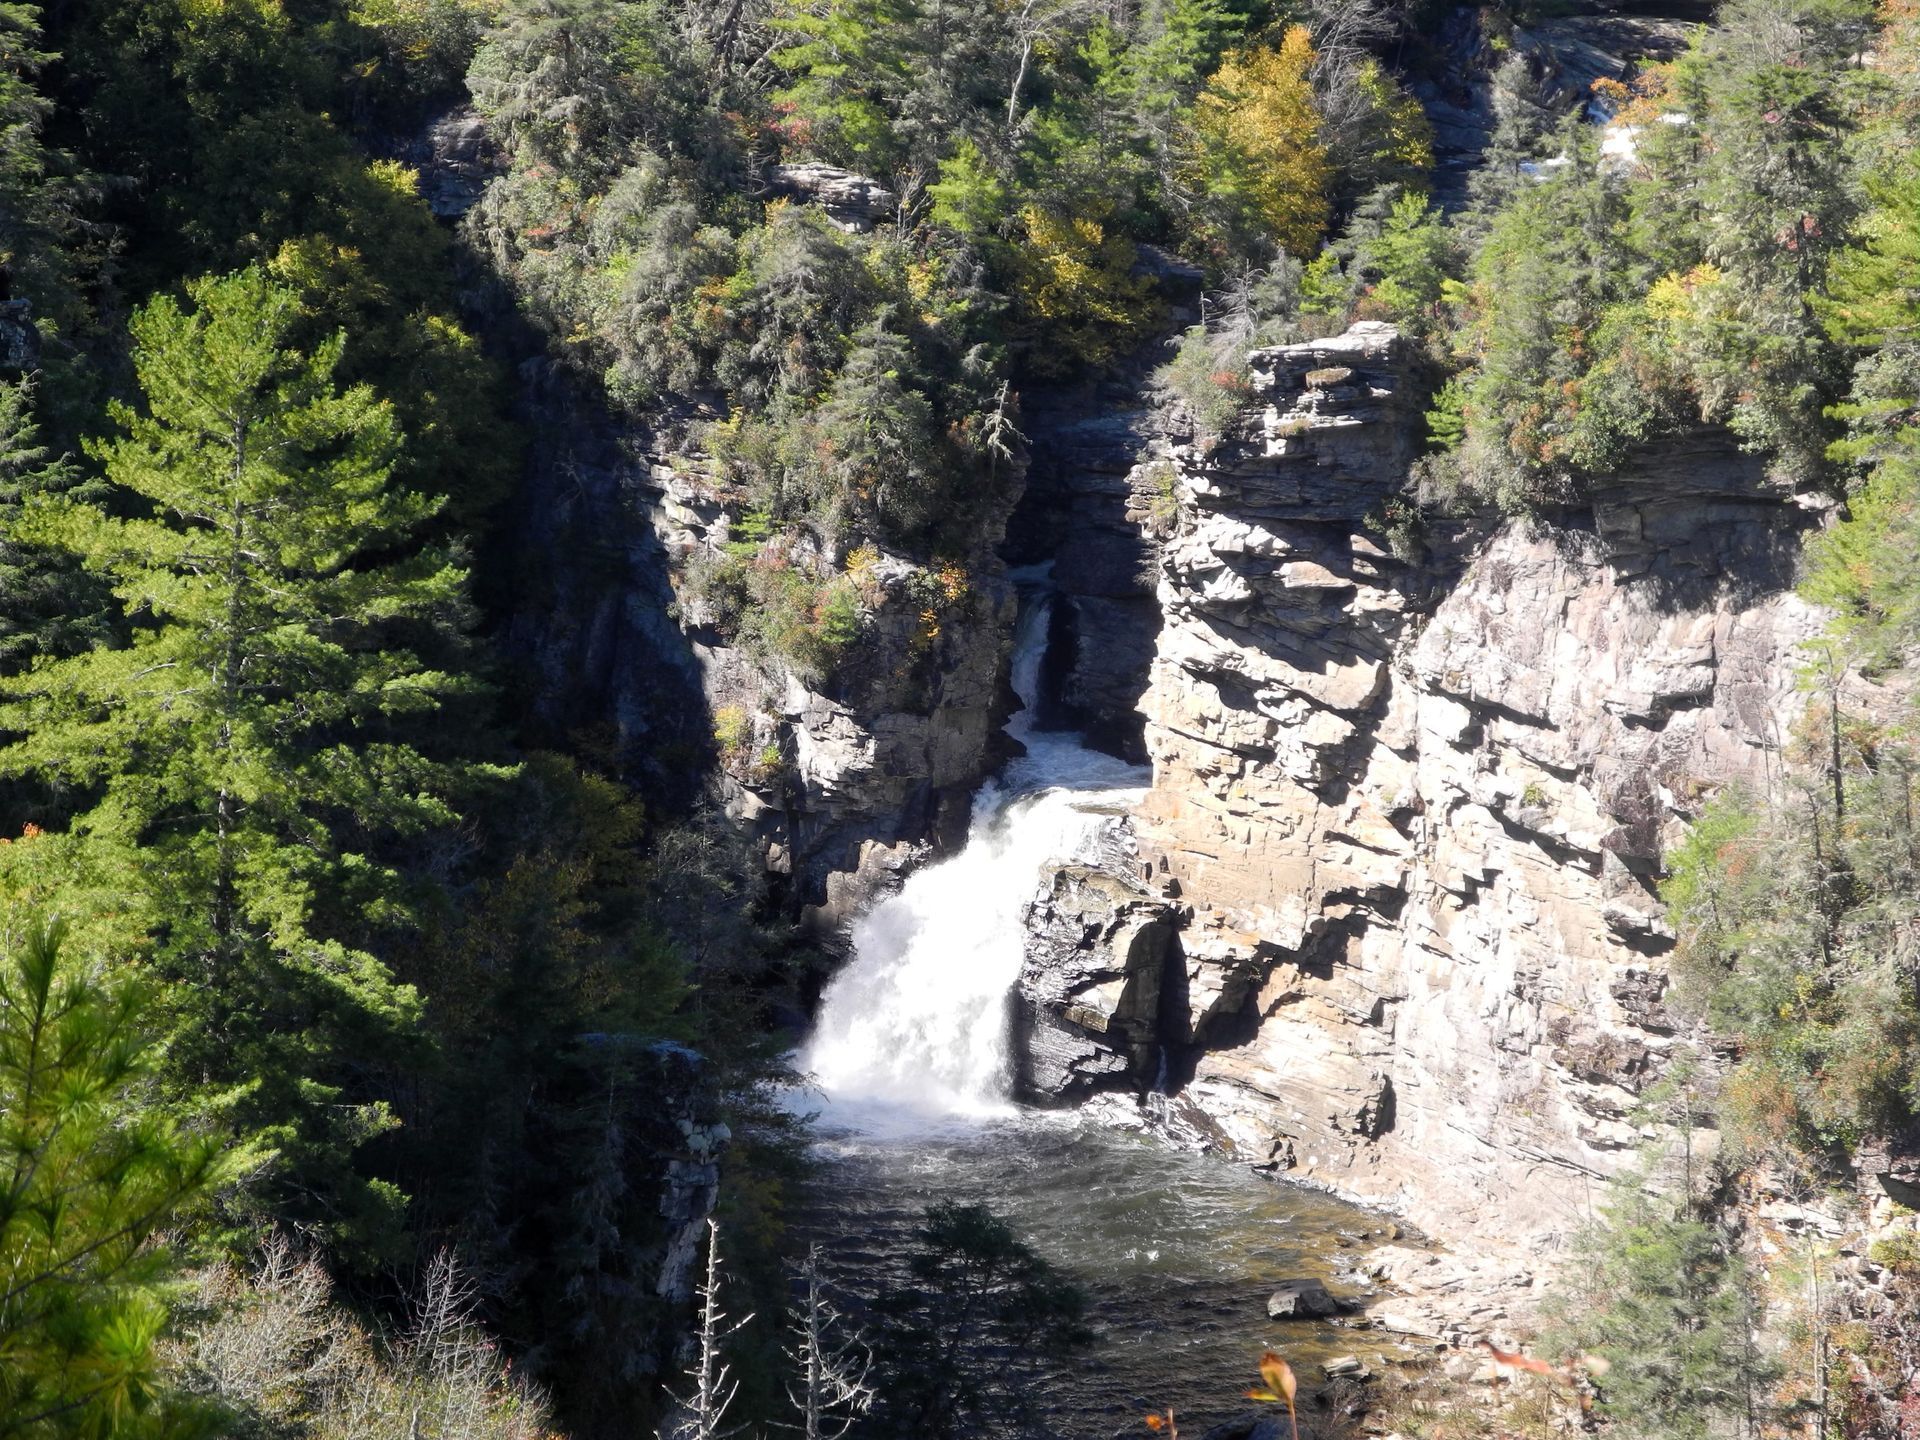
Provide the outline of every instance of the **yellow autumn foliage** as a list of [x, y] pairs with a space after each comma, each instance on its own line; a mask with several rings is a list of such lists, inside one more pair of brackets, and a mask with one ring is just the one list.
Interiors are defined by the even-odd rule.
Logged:
[[1391, 166], [1422, 173], [1432, 170], [1433, 162], [1431, 128], [1417, 100], [1397, 87], [1391, 77], [1376, 60], [1368, 59], [1360, 66], [1355, 82], [1365, 95], [1377, 120], [1378, 129], [1370, 157], [1377, 166]]
[[1132, 272], [1138, 251], [1131, 241], [1110, 231], [1096, 218], [1063, 214], [1031, 204], [1020, 212], [1027, 242], [1018, 253], [1014, 295], [1024, 313], [1039, 324], [1042, 339], [1031, 362], [1044, 373], [1067, 374], [1076, 364], [1103, 365], [1133, 342], [1159, 315], [1149, 282]]
[[1198, 98], [1192, 114], [1189, 179], [1210, 203], [1209, 227], [1269, 239], [1297, 257], [1312, 255], [1330, 216], [1327, 192], [1330, 169], [1309, 75], [1316, 55], [1305, 27], [1290, 26], [1278, 46], [1252, 47], [1229, 53]]

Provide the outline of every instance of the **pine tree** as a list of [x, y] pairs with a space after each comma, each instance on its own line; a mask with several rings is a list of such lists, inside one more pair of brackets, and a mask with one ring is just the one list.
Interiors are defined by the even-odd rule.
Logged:
[[1522, 166], [1538, 160], [1556, 119], [1532, 73], [1528, 59], [1517, 51], [1505, 59], [1492, 76], [1491, 101], [1496, 123], [1488, 144], [1467, 184], [1472, 203], [1464, 218], [1467, 234], [1476, 239], [1483, 235], [1495, 216], [1526, 183]]
[[609, 0], [527, 0], [503, 8], [500, 22], [479, 47], [468, 80], [478, 106], [524, 164], [565, 164], [572, 170], [590, 169], [591, 158], [613, 154], [628, 122], [614, 57], [621, 33], [620, 8]]
[[1140, 9], [1131, 43], [1121, 61], [1128, 84], [1131, 116], [1152, 160], [1163, 191], [1171, 192], [1176, 186], [1177, 135], [1179, 118], [1215, 65], [1228, 38], [1244, 24], [1223, 0], [1148, 0]]
[[1920, 630], [1920, 569], [1916, 569], [1912, 517], [1920, 486], [1920, 281], [1920, 162], [1909, 157], [1867, 187], [1873, 206], [1861, 224], [1857, 240], [1834, 255], [1826, 294], [1815, 303], [1829, 338], [1858, 354], [1849, 395], [1830, 412], [1848, 424], [1848, 434], [1831, 447], [1831, 457], [1857, 467], [1866, 477], [1850, 504], [1848, 517], [1817, 540], [1806, 588], [1809, 597], [1842, 610], [1854, 639], [1870, 657], [1897, 655]]
[[464, 575], [445, 551], [409, 544], [440, 503], [388, 485], [399, 443], [388, 407], [362, 386], [340, 392], [330, 380], [345, 340], [339, 334], [306, 355], [288, 347], [298, 298], [254, 269], [188, 286], [195, 309], [159, 298], [134, 318], [135, 368], [146, 405], [113, 410], [127, 435], [88, 446], [118, 492], [116, 511], [68, 495], [36, 506], [24, 528], [30, 539], [70, 552], [108, 581], [134, 623], [132, 644], [45, 663], [5, 687], [0, 728], [18, 737], [0, 753], [0, 774], [36, 776], [96, 797], [72, 827], [163, 918], [156, 953], [182, 1028], [171, 1048], [174, 1082], [188, 1090], [244, 1085], [236, 1113], [281, 1150], [279, 1177], [291, 1218], [313, 1222], [363, 1255], [377, 1247], [397, 1211], [397, 1194], [354, 1173], [351, 1152], [391, 1123], [367, 1084], [368, 1067], [400, 1052], [418, 1017], [417, 999], [372, 955], [338, 938], [348, 928], [404, 920], [392, 846], [456, 818], [448, 798], [464, 772], [428, 759], [406, 737], [469, 683], [425, 668], [403, 643], [408, 631], [443, 624], [460, 606]]
[[[79, 215], [79, 197], [69, 158], [47, 144], [43, 132], [53, 107], [37, 87], [41, 73], [58, 58], [45, 47], [40, 6], [15, 0], [0, 0], [0, 300], [25, 301], [27, 310], [8, 317], [9, 327], [26, 327], [25, 347], [38, 352], [28, 364], [45, 363], [65, 382], [77, 378], [70, 370], [75, 333], [90, 322], [77, 279], [88, 249]], [[67, 399], [64, 382], [51, 397], [58, 402]]]
[[774, 52], [774, 62], [794, 79], [775, 99], [803, 122], [796, 136], [799, 148], [884, 173], [899, 156], [891, 124], [902, 94], [914, 83], [911, 57], [901, 40], [917, 26], [920, 8], [911, 0], [828, 0], [822, 5], [782, 7], [788, 11], [771, 22], [775, 31], [792, 38]]
[[1842, 375], [1809, 302], [1824, 277], [1826, 260], [1851, 221], [1855, 198], [1843, 142], [1856, 121], [1847, 103], [1845, 75], [1867, 43], [1870, 8], [1858, 0], [1738, 0], [1719, 12], [1719, 25], [1706, 45], [1708, 104], [1704, 137], [1714, 153], [1703, 185], [1705, 258], [1724, 274], [1721, 299], [1693, 366], [1705, 413], [1725, 420], [1751, 448], [1769, 450], [1784, 477], [1803, 482], [1819, 476], [1831, 431], [1822, 414], [1841, 387]]
[[166, 1227], [245, 1167], [243, 1156], [222, 1152], [208, 1136], [186, 1134], [141, 1101], [157, 1058], [141, 1021], [149, 998], [140, 988], [75, 962], [58, 924], [33, 927], [0, 961], [0, 1436], [7, 1440], [54, 1440], [111, 1435], [120, 1440], [188, 1433], [189, 1414], [164, 1392], [154, 1348], [167, 1315], [165, 1288], [172, 1260], [158, 1238]]
[[1579, 1237], [1577, 1262], [1570, 1267], [1552, 1343], [1568, 1353], [1596, 1352], [1609, 1362], [1599, 1406], [1618, 1434], [1650, 1440], [1705, 1440], [1734, 1418], [1751, 1419], [1765, 1394], [1775, 1368], [1758, 1353], [1751, 1337], [1758, 1320], [1751, 1299], [1753, 1283], [1731, 1240], [1714, 1225], [1668, 1202], [1647, 1195], [1632, 1182], [1620, 1191], [1604, 1223]]
[[41, 440], [34, 414], [35, 387], [30, 381], [0, 382], [0, 671], [17, 669], [36, 656], [67, 654], [99, 642], [106, 636], [105, 594], [67, 557], [32, 544], [18, 533], [27, 507], [39, 495], [93, 493], [73, 489], [83, 481], [75, 466], [54, 458]]

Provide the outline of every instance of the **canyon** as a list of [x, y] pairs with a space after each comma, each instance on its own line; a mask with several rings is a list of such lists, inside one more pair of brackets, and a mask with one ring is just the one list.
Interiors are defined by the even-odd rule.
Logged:
[[[1472, 1258], [1432, 1272], [1432, 1302], [1390, 1308], [1384, 1324], [1457, 1338], [1503, 1325], [1606, 1185], [1656, 1132], [1637, 1107], [1691, 1040], [1663, 1003], [1669, 934], [1656, 891], [1662, 851], [1718, 787], [1774, 785], [1798, 707], [1794, 651], [1822, 618], [1792, 591], [1797, 540], [1820, 512], [1769, 482], [1727, 435], [1704, 431], [1645, 453], [1559, 512], [1514, 521], [1472, 515], [1415, 527], [1403, 501], [1422, 443], [1420, 358], [1390, 326], [1361, 322], [1344, 335], [1255, 353], [1252, 390], [1224, 435], [1201, 436], [1175, 406], [1144, 392], [1046, 397], [1034, 410], [1029, 481], [1006, 547], [1054, 600], [1035, 718], [1152, 765], [1145, 796], [1072, 862], [1043, 868], [1024, 910], [1026, 953], [1011, 999], [1015, 1088], [1043, 1106], [1161, 1089], [1171, 1127], [1246, 1164], [1392, 1210]], [[889, 621], [853, 681], [828, 696], [703, 634], [694, 615], [648, 633], [681, 656], [615, 712], [680, 716], [697, 685], [704, 714], [747, 713], [753, 741], [786, 757], [773, 775], [726, 766], [722, 792], [796, 910], [830, 940], [917, 865], [962, 846], [968, 797], [1003, 757], [1014, 587], [985, 565], [986, 582], [942, 639], [935, 681], [904, 702], [894, 674], [911, 644], [910, 620]], [[650, 501], [633, 553], [670, 592], [673, 560], [725, 541], [726, 508], [683, 464], [656, 459], [626, 476]], [[1417, 1284], [1422, 1264], [1389, 1252], [1378, 1269]], [[665, 679], [687, 686], [678, 705], [659, 705]]]
[[[1166, 1128], [1255, 1168], [1389, 1209], [1465, 1256], [1425, 1278], [1431, 1301], [1392, 1312], [1397, 1328], [1456, 1339], [1504, 1324], [1605, 1188], [1659, 1132], [1642, 1102], [1679, 1056], [1719, 1063], [1667, 1006], [1661, 855], [1720, 788], [1775, 786], [1802, 697], [1795, 653], [1823, 618], [1793, 592], [1795, 555], [1825, 502], [1778, 489], [1729, 434], [1705, 428], [1644, 450], [1560, 504], [1521, 519], [1457, 509], [1417, 485], [1431, 377], [1418, 345], [1386, 323], [1359, 321], [1344, 334], [1255, 352], [1236, 416], [1212, 436], [1152, 385], [1153, 349], [1112, 375], [1023, 396], [1021, 477], [931, 621], [922, 566], [881, 554], [862, 573], [868, 625], [858, 650], [828, 682], [735, 645], [687, 577], [740, 538], [741, 515], [707, 457], [683, 444], [694, 414], [645, 434], [609, 421], [547, 360], [522, 365], [523, 394], [542, 446], [521, 497], [524, 545], [552, 557], [550, 591], [517, 603], [509, 643], [531, 668], [550, 723], [594, 714], [652, 792], [689, 804], [699, 772], [788, 911], [832, 950], [915, 869], [964, 848], [976, 789], [1024, 748], [1000, 729], [1021, 706], [1008, 682], [1018, 576], [1047, 593], [1050, 618], [1027, 730], [1074, 731], [1117, 759], [1151, 767], [1143, 797], [1070, 861], [1043, 866], [1021, 914], [1026, 953], [1007, 996], [1010, 1087], [1043, 1107], [1152, 1092]], [[1677, 26], [1597, 22], [1522, 33], [1518, 43], [1571, 94], [1680, 34]], [[1492, 127], [1484, 40], [1465, 34], [1467, 82], [1424, 96], [1447, 170], [1469, 172]], [[482, 164], [470, 123], [442, 124], [443, 171]], [[1159, 274], [1175, 325], [1198, 318], [1191, 275]], [[1375, 1269], [1415, 1287], [1427, 1260], [1387, 1252]]]
[[[1821, 620], [1791, 589], [1797, 536], [1815, 517], [1723, 436], [1706, 432], [1642, 456], [1560, 514], [1396, 533], [1392, 508], [1420, 448], [1410, 347], [1389, 326], [1361, 324], [1345, 335], [1254, 355], [1254, 393], [1227, 435], [1204, 441], [1175, 421], [1157, 434], [1127, 478], [1130, 513], [1147, 516], [1171, 484], [1155, 588], [1162, 622], [1141, 707], [1154, 777], [1118, 863], [1057, 873], [1038, 897], [1027, 988], [1051, 1037], [1056, 1094], [1153, 1038], [1168, 1051], [1174, 1110], [1194, 1132], [1249, 1163], [1382, 1205], [1479, 1256], [1479, 1293], [1523, 1291], [1654, 1130], [1636, 1107], [1690, 1040], [1663, 1002], [1669, 934], [1656, 891], [1662, 851], [1719, 786], [1774, 784], [1798, 706], [1794, 649]], [[1158, 971], [1159, 1007], [1127, 1006], [1124, 977]], [[1403, 1323], [1447, 1329], [1472, 1317], [1458, 1306]], [[1063, 973], [1076, 977], [1056, 998], [1038, 982]]]

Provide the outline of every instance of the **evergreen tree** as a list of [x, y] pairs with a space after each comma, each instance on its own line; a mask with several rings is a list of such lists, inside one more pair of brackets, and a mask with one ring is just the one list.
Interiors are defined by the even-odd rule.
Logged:
[[1619, 436], [1594, 430], [1594, 416], [1583, 407], [1580, 386], [1592, 356], [1575, 352], [1567, 337], [1592, 333], [1629, 289], [1619, 238], [1625, 212], [1618, 185], [1589, 168], [1590, 156], [1518, 191], [1497, 217], [1473, 265], [1469, 341], [1480, 362], [1465, 395], [1466, 441], [1457, 454], [1469, 487], [1516, 509], [1553, 494], [1564, 495], [1578, 471], [1612, 460]]
[[500, 24], [488, 34], [477, 52], [468, 81], [476, 101], [507, 144], [528, 162], [564, 166], [570, 176], [596, 178], [638, 129], [637, 94], [620, 52], [627, 46], [643, 46], [639, 8], [602, 0], [523, 0], [503, 8]]
[[71, 495], [34, 507], [28, 537], [73, 554], [108, 581], [134, 623], [132, 644], [44, 663], [7, 687], [0, 725], [18, 737], [0, 753], [0, 772], [67, 784], [92, 797], [73, 827], [161, 920], [156, 957], [182, 1028], [172, 1047], [173, 1079], [184, 1091], [244, 1085], [237, 1114], [280, 1149], [280, 1186], [289, 1217], [313, 1223], [365, 1256], [391, 1231], [399, 1196], [353, 1172], [352, 1151], [389, 1124], [367, 1068], [404, 1051], [417, 1017], [416, 999], [375, 956], [342, 941], [340, 934], [405, 918], [393, 842], [452, 822], [450, 794], [465, 774], [408, 744], [406, 724], [434, 714], [469, 682], [424, 668], [404, 642], [408, 631], [442, 625], [460, 609], [463, 574], [446, 552], [409, 544], [440, 503], [388, 484], [399, 443], [389, 408], [362, 386], [340, 392], [331, 379], [345, 340], [339, 334], [307, 354], [288, 348], [298, 298], [254, 269], [189, 285], [193, 310], [162, 297], [134, 318], [135, 364], [145, 408], [115, 407], [126, 436], [89, 445], [132, 519]]
[[34, 414], [35, 386], [29, 381], [0, 382], [0, 671], [16, 670], [37, 656], [69, 654], [105, 639], [105, 593], [67, 557], [35, 545], [20, 535], [22, 518], [35, 498], [63, 493], [92, 496], [94, 487], [80, 491], [81, 477], [75, 466], [53, 458], [41, 440]]
[[1920, 575], [1911, 530], [1920, 487], [1920, 276], [1920, 162], [1909, 156], [1868, 186], [1873, 205], [1861, 224], [1857, 241], [1835, 254], [1826, 293], [1816, 303], [1829, 337], [1857, 356], [1850, 394], [1831, 412], [1848, 427], [1829, 453], [1865, 476], [1843, 520], [1815, 543], [1807, 590], [1811, 598], [1840, 609], [1856, 644], [1879, 662], [1900, 654], [1920, 631]]
[[142, 1022], [150, 997], [139, 987], [75, 962], [59, 925], [41, 925], [12, 942], [0, 964], [0, 1436], [6, 1440], [127, 1439], [194, 1434], [191, 1414], [166, 1394], [155, 1346], [167, 1317], [166, 1284], [173, 1265], [161, 1233], [244, 1167], [204, 1135], [187, 1134], [142, 1102], [157, 1056]]
[[1483, 236], [1493, 217], [1516, 195], [1525, 182], [1524, 166], [1538, 161], [1556, 118], [1541, 92], [1527, 58], [1518, 52], [1510, 54], [1493, 73], [1490, 98], [1496, 122], [1488, 144], [1467, 183], [1471, 202], [1463, 227], [1476, 239]]
[[919, 17], [916, 0], [829, 0], [818, 6], [794, 6], [772, 22], [775, 31], [790, 38], [774, 55], [775, 63], [794, 79], [775, 99], [804, 119], [804, 128], [794, 136], [798, 147], [859, 168], [887, 174], [900, 157], [891, 122], [900, 98], [913, 82], [912, 56], [903, 41]]
[[1826, 259], [1845, 232], [1854, 206], [1845, 139], [1853, 124], [1844, 78], [1867, 43], [1870, 8], [1858, 0], [1738, 0], [1724, 8], [1706, 49], [1708, 105], [1704, 136], [1714, 155], [1703, 185], [1705, 258], [1723, 273], [1691, 364], [1706, 414], [1726, 421], [1753, 448], [1767, 450], [1786, 477], [1803, 482], [1819, 475], [1831, 432], [1822, 414], [1841, 389], [1842, 376], [1810, 303], [1824, 276]]
[[1621, 1189], [1603, 1224], [1583, 1234], [1562, 1295], [1552, 1340], [1569, 1353], [1595, 1352], [1609, 1361], [1600, 1406], [1618, 1434], [1638, 1440], [1704, 1440], [1736, 1417], [1752, 1423], [1774, 1369], [1756, 1349], [1752, 1333], [1759, 1320], [1752, 1297], [1753, 1281], [1728, 1236], [1707, 1221], [1652, 1196], [1635, 1187]]
[[1177, 149], [1178, 120], [1220, 58], [1223, 47], [1245, 22], [1222, 0], [1149, 0], [1141, 6], [1123, 62], [1133, 118], [1165, 189], [1172, 188]]
[[70, 158], [49, 146], [43, 133], [54, 108], [38, 88], [40, 74], [58, 58], [45, 48], [40, 6], [15, 0], [0, 2], [0, 300], [24, 300], [28, 310], [8, 316], [9, 327], [31, 327], [32, 334], [13, 338], [7, 348], [16, 354], [7, 364], [17, 366], [21, 349], [33, 351], [26, 365], [44, 364], [60, 381], [48, 399], [63, 406], [84, 390], [73, 371], [74, 347], [90, 322], [77, 276], [101, 257], [88, 254], [79, 185], [70, 173]]

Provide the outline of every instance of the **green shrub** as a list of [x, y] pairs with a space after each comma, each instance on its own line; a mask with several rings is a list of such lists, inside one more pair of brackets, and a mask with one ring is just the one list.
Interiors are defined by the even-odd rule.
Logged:
[[750, 717], [744, 708], [736, 705], [726, 705], [715, 710], [713, 716], [713, 729], [715, 742], [726, 759], [735, 759], [746, 749], [754, 736]]

